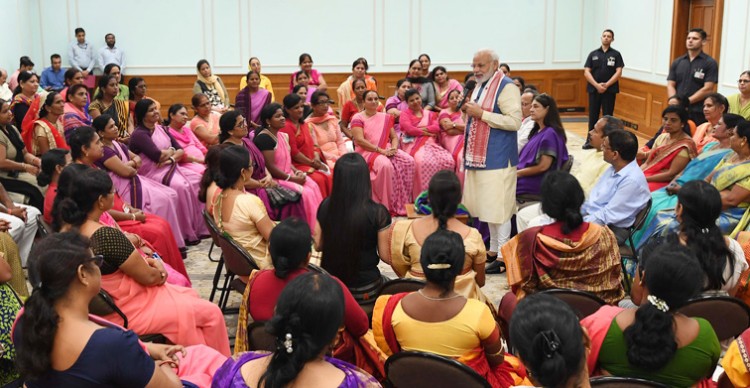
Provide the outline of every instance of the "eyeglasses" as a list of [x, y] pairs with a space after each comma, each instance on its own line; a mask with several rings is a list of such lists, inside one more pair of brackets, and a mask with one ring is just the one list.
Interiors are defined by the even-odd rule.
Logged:
[[739, 79], [737, 82], [741, 84], [748, 83], [750, 83], [750, 80], [743, 79]]
[[101, 267], [103, 263], [104, 259], [104, 256], [102, 255], [96, 255], [87, 260], [88, 261], [94, 262], [94, 263], [97, 267]]
[[243, 121], [235, 126], [235, 128], [239, 128], [242, 129], [247, 128], [247, 123], [244, 119]]
[[328, 105], [332, 104], [332, 101], [328, 100], [324, 101], [321, 101], [317, 102], [316, 106], [317, 105]]
[[204, 102], [206, 103], [199, 104], [198, 107], [210, 106], [212, 104], [209, 102]]

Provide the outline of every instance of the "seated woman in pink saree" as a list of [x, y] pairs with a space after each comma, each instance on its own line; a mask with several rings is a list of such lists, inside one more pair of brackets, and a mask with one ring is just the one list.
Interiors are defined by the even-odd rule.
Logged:
[[417, 90], [411, 88], [405, 95], [409, 108], [402, 112], [400, 121], [402, 133], [401, 148], [415, 159], [415, 170], [412, 194], [414, 199], [423, 191], [427, 189], [430, 180], [435, 173], [441, 170], [449, 170], [454, 171], [455, 167], [454, 159], [449, 152], [438, 144], [438, 137], [440, 130], [436, 113], [422, 108], [421, 96]]
[[[167, 273], [161, 260], [153, 258], [145, 258], [119, 230], [105, 226], [98, 221], [103, 213], [111, 208], [113, 201], [113, 184], [106, 172], [96, 169], [88, 169], [76, 175], [70, 185], [68, 198], [58, 202], [63, 221], [78, 230], [80, 234], [90, 239], [93, 253], [103, 256], [101, 285], [112, 297], [129, 321], [129, 328], [139, 334], [162, 333], [170, 342], [187, 345], [208, 345], [228, 357], [229, 353], [228, 336], [222, 313], [218, 306], [206, 300], [201, 299], [194, 289], [167, 284]], [[122, 319], [115, 313], [103, 318], [122, 325]]]
[[697, 150], [694, 140], [682, 130], [688, 116], [685, 110], [676, 106], [668, 106], [662, 113], [664, 133], [657, 138], [652, 149], [646, 154], [639, 152], [639, 156], [647, 158], [641, 167], [648, 182], [650, 192], [665, 187], [684, 169], [691, 159], [697, 155]]
[[319, 146], [327, 164], [332, 172], [336, 160], [348, 151], [346, 147], [346, 141], [340, 129], [336, 116], [328, 113], [330, 102], [330, 97], [326, 92], [319, 91], [312, 94], [312, 114], [305, 121], [313, 132], [314, 138]]
[[260, 88], [260, 74], [252, 69], [246, 76], [247, 82], [247, 86], [238, 92], [235, 101], [235, 109], [239, 111], [246, 119], [251, 129], [259, 128], [259, 118], [261, 109], [272, 101], [272, 96], [270, 92], [264, 88]]
[[[15, 349], [5, 342], [26, 380], [26, 387], [112, 387], [116, 386], [139, 387], [153, 386], [177, 388], [188, 382], [203, 387], [208, 387], [215, 372], [228, 357], [204, 345], [189, 346], [141, 342], [134, 331], [91, 314], [88, 307], [101, 290], [102, 277], [100, 266], [105, 265], [102, 256], [92, 256], [89, 241], [74, 232], [49, 235], [36, 245], [31, 261], [37, 270], [38, 288], [29, 298], [30, 302], [20, 312], [13, 327], [4, 326], [4, 339], [13, 339]], [[61, 319], [44, 319], [45, 314], [53, 314]]]
[[463, 86], [456, 80], [448, 77], [447, 70], [442, 66], [436, 66], [431, 72], [429, 77], [433, 82], [435, 86], [437, 106], [440, 109], [445, 109], [449, 107], [449, 99], [453, 91], [458, 91], [459, 95], [463, 90]]
[[195, 113], [190, 123], [190, 128], [195, 135], [206, 148], [212, 145], [218, 144], [219, 122], [221, 114], [212, 110], [210, 100], [202, 93], [198, 93], [193, 95], [191, 102]]
[[181, 168], [189, 169], [198, 174], [202, 175], [205, 170], [205, 155], [207, 151], [206, 147], [202, 144], [192, 131], [186, 124], [188, 120], [187, 108], [180, 103], [171, 105], [168, 111], [168, 117], [165, 123], [171, 137], [177, 142], [184, 152], [184, 157], [178, 161]]
[[164, 219], [171, 227], [176, 242], [182, 243], [186, 238], [183, 234], [177, 213], [177, 193], [171, 188], [149, 178], [139, 175], [137, 169], [141, 164], [141, 158], [130, 151], [127, 146], [117, 141], [119, 130], [111, 117], [106, 113], [94, 120], [93, 126], [100, 138], [103, 146], [103, 156], [93, 163], [108, 172], [114, 184], [116, 191], [122, 200], [131, 206], [154, 214]]
[[395, 94], [386, 100], [385, 109], [386, 113], [390, 114], [394, 119], [394, 129], [398, 137], [401, 137], [400, 122], [400, 114], [408, 108], [405, 98], [405, 92], [412, 88], [409, 79], [404, 78], [397, 81]]
[[137, 127], [131, 136], [130, 143], [130, 150], [141, 157], [142, 164], [138, 171], [145, 176], [169, 186], [177, 192], [178, 199], [180, 223], [183, 233], [187, 236], [187, 240], [193, 242], [209, 234], [202, 217], [202, 206], [199, 202], [197, 196], [200, 186], [202, 175], [178, 165], [176, 161], [183, 157], [184, 152], [179, 145], [167, 132], [165, 128], [159, 125], [160, 115], [153, 100], [145, 99], [137, 102], [135, 112]]
[[455, 167], [454, 171], [458, 177], [463, 187], [464, 177], [464, 165], [463, 161], [464, 147], [464, 133], [466, 126], [462, 113], [457, 107], [462, 95], [458, 89], [450, 91], [447, 95], [447, 107], [440, 112], [438, 119], [441, 130], [439, 138], [439, 142], [445, 149], [451, 153], [455, 163]]
[[305, 173], [294, 168], [293, 169], [288, 135], [280, 130], [285, 127], [286, 123], [281, 105], [277, 103], [272, 103], [263, 108], [261, 112], [261, 129], [256, 131], [253, 142], [264, 155], [266, 167], [278, 184], [300, 193], [305, 213], [304, 217], [312, 229], [315, 227], [317, 211], [322, 200], [322, 196], [317, 184], [311, 179], [307, 179]]
[[372, 199], [388, 208], [389, 212], [393, 215], [406, 215], [405, 205], [411, 202], [412, 182], [414, 178], [414, 159], [404, 151], [398, 149], [398, 138], [393, 127], [393, 117], [385, 113], [376, 112], [379, 105], [379, 97], [376, 91], [368, 91], [364, 93], [365, 110], [353, 116], [351, 125], [355, 146], [355, 152], [360, 153], [368, 163], [372, 185]]

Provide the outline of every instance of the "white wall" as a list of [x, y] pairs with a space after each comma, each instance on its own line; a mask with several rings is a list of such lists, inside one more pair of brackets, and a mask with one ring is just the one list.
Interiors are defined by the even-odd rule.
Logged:
[[304, 51], [312, 54], [317, 68], [324, 72], [349, 72], [354, 59], [359, 56], [367, 57], [373, 72], [405, 72], [409, 61], [422, 52], [430, 53], [435, 64], [444, 64], [449, 69], [468, 70], [473, 52], [482, 47], [494, 48], [513, 69], [558, 69], [581, 68], [586, 55], [599, 42], [589, 20], [596, 0], [523, 0], [477, 0], [465, 5], [452, 0], [327, 0], [323, 2], [300, 0], [131, 0], [125, 2], [108, 0], [0, 0], [0, 7], [11, 22], [5, 26], [6, 33], [26, 37], [22, 40], [7, 36], [0, 41], [0, 66], [15, 69], [20, 55], [30, 55], [37, 65], [36, 70], [49, 65], [49, 55], [55, 52], [62, 54], [64, 66], [67, 62], [67, 48], [77, 26], [85, 27], [89, 41], [98, 49], [104, 45], [103, 36], [110, 31], [116, 34], [118, 45], [127, 52], [127, 74], [193, 74], [197, 59], [208, 58], [217, 73], [244, 73], [250, 56], [260, 56], [265, 73], [288, 73], [297, 69], [297, 56]]
[[[349, 72], [354, 57], [363, 56], [368, 59], [372, 72], [405, 72], [409, 60], [424, 52], [430, 53], [434, 64], [443, 64], [450, 70], [468, 71], [473, 51], [487, 46], [496, 49], [502, 61], [519, 70], [582, 68], [587, 54], [598, 46], [601, 31], [608, 27], [616, 31], [614, 47], [622, 52], [625, 63], [624, 77], [665, 85], [668, 69], [673, 0], [473, 0], [464, 4], [451, 0], [327, 0], [320, 2], [305, 0], [130, 0], [126, 2], [110, 0], [0, 0], [5, 32], [0, 40], [0, 66], [15, 70], [20, 55], [30, 55], [39, 69], [49, 65], [49, 55], [58, 51], [67, 63], [67, 48], [76, 27], [83, 26], [96, 49], [104, 45], [103, 36], [110, 31], [116, 34], [119, 46], [127, 51], [127, 74], [193, 74], [198, 59], [208, 58], [217, 73], [245, 73], [249, 56], [260, 56], [264, 73], [289, 73], [297, 69], [297, 56], [304, 51], [312, 54], [317, 68], [324, 72]], [[727, 93], [737, 90], [735, 82], [740, 72], [750, 67], [749, 0], [725, 0], [720, 72], [720, 91]]]
[[750, 5], [748, 0], [725, 0], [725, 9], [723, 23], [721, 49], [721, 60], [719, 64], [719, 92], [726, 95], [738, 93], [736, 82], [741, 72], [750, 69], [750, 28], [747, 23], [750, 21]]

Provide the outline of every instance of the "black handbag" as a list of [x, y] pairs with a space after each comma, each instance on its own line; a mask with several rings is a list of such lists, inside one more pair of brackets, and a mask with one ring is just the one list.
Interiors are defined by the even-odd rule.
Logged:
[[301, 198], [301, 193], [295, 191], [285, 187], [278, 185], [271, 188], [266, 189], [267, 194], [272, 207], [275, 208], [280, 208], [289, 203], [294, 203], [298, 202]]

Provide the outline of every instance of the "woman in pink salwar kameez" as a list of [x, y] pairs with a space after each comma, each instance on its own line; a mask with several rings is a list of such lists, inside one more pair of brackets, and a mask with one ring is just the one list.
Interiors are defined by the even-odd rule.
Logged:
[[198, 174], [202, 175], [205, 170], [205, 156], [207, 149], [200, 141], [186, 124], [188, 120], [188, 115], [186, 107], [181, 104], [173, 104], [168, 111], [168, 119], [164, 122], [167, 126], [170, 136], [175, 139], [184, 152], [184, 156], [179, 162], [179, 167], [189, 169]]
[[338, 118], [334, 115], [328, 112], [330, 104], [330, 96], [324, 92], [316, 92], [312, 94], [312, 115], [305, 120], [313, 132], [315, 139], [323, 154], [326, 163], [331, 171], [333, 171], [335, 161], [347, 152], [346, 141], [342, 133], [338, 123]]
[[183, 232], [189, 242], [197, 242], [201, 237], [209, 235], [202, 217], [203, 205], [199, 202], [197, 194], [199, 190], [202, 175], [181, 167], [176, 162], [182, 158], [184, 152], [176, 141], [168, 134], [166, 129], [160, 125], [160, 115], [153, 100], [143, 99], [136, 104], [135, 115], [137, 127], [131, 136], [130, 149], [141, 157], [142, 164], [138, 171], [145, 176], [169, 186], [177, 192], [179, 210], [178, 215]]
[[253, 142], [264, 155], [266, 167], [278, 184], [301, 193], [301, 200], [303, 204], [306, 219], [312, 230], [315, 226], [318, 207], [322, 201], [322, 196], [318, 186], [312, 179], [307, 179], [306, 174], [293, 167], [288, 135], [280, 130], [285, 127], [286, 122], [281, 105], [273, 102], [262, 109], [260, 119], [262, 127], [255, 134]]
[[433, 175], [440, 170], [447, 170], [454, 171], [455, 163], [452, 155], [437, 142], [440, 131], [436, 113], [422, 108], [421, 96], [417, 90], [411, 89], [404, 94], [409, 108], [402, 112], [400, 120], [402, 135], [401, 148], [415, 159], [415, 164], [412, 196], [416, 198], [422, 191], [426, 190]]
[[[159, 259], [144, 258], [122, 232], [99, 222], [102, 213], [109, 210], [113, 203], [113, 184], [107, 173], [97, 169], [88, 169], [75, 176], [69, 187], [69, 196], [58, 204], [64, 222], [75, 228], [84, 236], [90, 239], [93, 254], [103, 256], [101, 285], [111, 296], [128, 319], [128, 327], [140, 335], [161, 333], [172, 343], [187, 345], [205, 344], [228, 356], [230, 354], [227, 331], [223, 315], [218, 306], [201, 298], [194, 289], [167, 284], [167, 272]], [[103, 318], [118, 324], [123, 324], [123, 319], [114, 313]]]
[[360, 153], [368, 163], [372, 185], [373, 200], [386, 206], [393, 215], [406, 215], [405, 205], [412, 201], [412, 182], [414, 178], [414, 161], [412, 157], [398, 148], [398, 138], [393, 127], [394, 118], [386, 113], [377, 112], [379, 101], [378, 93], [374, 91], [366, 91], [364, 97], [365, 110], [353, 116], [351, 126], [355, 147], [355, 152]]
[[441, 129], [439, 137], [439, 142], [447, 151], [451, 153], [455, 163], [455, 167], [454, 171], [458, 177], [463, 188], [464, 176], [464, 167], [463, 163], [465, 122], [461, 111], [456, 108], [462, 96], [461, 92], [457, 90], [453, 90], [447, 95], [448, 107], [440, 112], [438, 119]]

